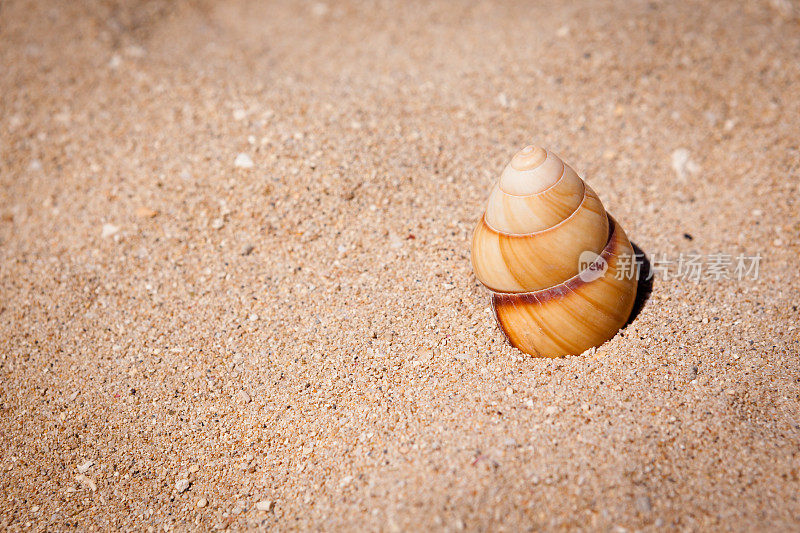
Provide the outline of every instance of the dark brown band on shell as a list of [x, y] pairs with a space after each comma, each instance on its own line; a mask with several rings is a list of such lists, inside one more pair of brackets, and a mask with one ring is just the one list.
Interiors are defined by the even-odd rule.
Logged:
[[599, 256], [581, 272], [564, 282], [549, 288], [537, 291], [524, 293], [508, 293], [492, 291], [492, 308], [495, 319], [500, 329], [508, 341], [514, 344], [503, 322], [500, 318], [498, 309], [507, 306], [512, 306], [528, 304], [542, 304], [548, 301], [560, 299], [592, 281], [591, 277], [584, 278], [580, 276], [585, 272], [609, 264], [612, 257], [619, 254], [621, 244], [625, 239], [620, 240], [615, 237], [618, 230], [617, 222], [609, 215], [609, 236], [605, 247]]

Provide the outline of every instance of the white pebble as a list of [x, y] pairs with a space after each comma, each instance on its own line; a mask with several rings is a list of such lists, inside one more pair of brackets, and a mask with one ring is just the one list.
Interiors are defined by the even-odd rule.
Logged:
[[202, 508], [207, 506], [208, 504], [208, 500], [204, 497], [197, 500], [196, 505], [198, 508]]
[[115, 234], [119, 231], [119, 227], [109, 223], [107, 223], [102, 226], [102, 237], [105, 238], [109, 237]]
[[83, 463], [78, 465], [77, 467], [77, 471], [81, 474], [83, 474], [87, 472], [91, 467], [94, 464], [92, 460], [88, 460]]
[[238, 109], [234, 110], [233, 114], [234, 120], [239, 121], [243, 120], [247, 117], [247, 112], [243, 109], [239, 108], [241, 109]]
[[691, 160], [689, 150], [684, 148], [674, 150], [671, 156], [671, 165], [680, 180], [684, 180], [688, 174], [695, 174], [699, 169], [698, 165]]
[[259, 512], [260, 511], [268, 512], [272, 510], [274, 506], [274, 502], [271, 500], [263, 500], [256, 503], [256, 508]]
[[178, 493], [182, 493], [186, 491], [189, 487], [191, 483], [190, 482], [189, 480], [184, 478], [177, 481], [176, 481], [175, 485], [175, 489]]
[[236, 156], [234, 163], [234, 166], [238, 168], [249, 169], [254, 166], [253, 160], [245, 153], [241, 153]]

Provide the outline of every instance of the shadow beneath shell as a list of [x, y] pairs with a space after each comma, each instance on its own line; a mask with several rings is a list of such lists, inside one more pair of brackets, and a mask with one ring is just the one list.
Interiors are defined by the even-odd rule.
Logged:
[[630, 315], [623, 327], [626, 327], [635, 320], [638, 315], [651, 295], [653, 284], [653, 280], [651, 264], [646, 254], [634, 243], [632, 243], [637, 264], [638, 274], [637, 293], [635, 301]]

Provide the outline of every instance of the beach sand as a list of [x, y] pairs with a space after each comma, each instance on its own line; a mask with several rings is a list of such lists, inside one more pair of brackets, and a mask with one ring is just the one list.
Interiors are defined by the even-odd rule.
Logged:
[[[796, 530], [800, 525], [800, 331], [798, 325], [800, 195], [800, 22], [797, 2], [346, 2], [7, 1], [0, 8], [0, 530], [196, 530], [232, 528], [404, 531], [445, 530]], [[487, 292], [471, 273], [469, 239], [499, 172], [516, 151], [530, 142], [551, 149], [576, 169], [656, 267], [651, 292], [628, 327], [592, 354], [552, 360], [531, 358], [508, 346], [492, 316]], [[736, 276], [737, 256], [758, 256], [758, 271]], [[710, 273], [727, 257], [731, 263], [718, 281]], [[699, 280], [686, 261], [703, 264]]]

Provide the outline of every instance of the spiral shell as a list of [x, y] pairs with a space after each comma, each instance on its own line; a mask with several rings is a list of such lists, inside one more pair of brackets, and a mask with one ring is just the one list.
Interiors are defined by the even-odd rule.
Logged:
[[492, 302], [499, 325], [513, 345], [528, 354], [551, 357], [580, 353], [609, 339], [622, 327], [631, 313], [636, 294], [637, 278], [629, 272], [634, 256], [632, 246], [621, 227], [606, 212], [597, 194], [567, 165], [553, 153], [537, 147], [528, 146], [514, 156], [490, 194], [486, 210], [473, 235], [471, 257], [476, 276], [492, 293]]

